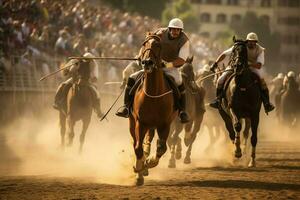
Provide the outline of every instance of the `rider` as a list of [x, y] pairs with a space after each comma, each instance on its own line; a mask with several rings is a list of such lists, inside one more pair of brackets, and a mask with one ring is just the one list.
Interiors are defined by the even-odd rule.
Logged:
[[[262, 66], [263, 66], [265, 61], [264, 54], [265, 49], [258, 44], [258, 37], [256, 33], [252, 32], [247, 34], [246, 40], [247, 44], [248, 64], [252, 72], [253, 72], [261, 79], [260, 84], [262, 100], [264, 105], [265, 111], [267, 113], [273, 110], [275, 107], [270, 103], [269, 98], [269, 91], [268, 89], [265, 81], [260, 70]], [[219, 108], [222, 96], [223, 96], [223, 86], [226, 79], [229, 75], [233, 73], [232, 69], [231, 71], [231, 66], [229, 66], [225, 69], [230, 71], [228, 71], [224, 72], [219, 78], [217, 82], [217, 98], [209, 105], [214, 108]], [[233, 47], [231, 47], [223, 52], [217, 59], [211, 67], [211, 71], [213, 71], [218, 67], [218, 63], [228, 56], [230, 56], [233, 49]]]
[[[135, 60], [137, 61], [133, 61], [128, 64], [125, 68], [122, 73], [123, 81], [122, 79], [121, 87], [119, 88], [123, 89], [126, 85], [131, 74], [133, 74], [138, 71], [142, 70], [142, 66], [139, 64], [139, 60]], [[136, 58], [140, 57], [138, 56], [134, 57]]]
[[[67, 74], [71, 77], [59, 85], [58, 89], [56, 92], [53, 107], [54, 108], [58, 110], [62, 110], [66, 100], [68, 92], [72, 85], [72, 84], [78, 80], [78, 71], [80, 62], [80, 60], [75, 59], [71, 59], [66, 65], [71, 65], [67, 73]], [[89, 86], [92, 92], [93, 96], [93, 107], [96, 113], [98, 118], [101, 118], [103, 115], [101, 111], [100, 104], [100, 98], [99, 93], [96, 87], [93, 83], [97, 82], [98, 76], [98, 70], [97, 63], [93, 60], [88, 59], [85, 61], [89, 62], [90, 72], [90, 77]], [[95, 57], [91, 53], [87, 52], [82, 56], [85, 57]]]
[[296, 75], [294, 71], [289, 71], [285, 77], [284, 76], [283, 83], [283, 88], [282, 92], [286, 91], [288, 89], [288, 85], [290, 87], [293, 87], [293, 89], [298, 89], [299, 87], [299, 85], [296, 79]]
[[[161, 28], [155, 31], [154, 34], [159, 35], [161, 39], [161, 57], [165, 66], [163, 70], [166, 74], [174, 78], [175, 81], [181, 94], [179, 101], [179, 117], [181, 122], [185, 123], [189, 121], [189, 117], [185, 111], [185, 88], [181, 77], [177, 68], [183, 65], [190, 54], [190, 44], [189, 40], [187, 36], [183, 31], [184, 26], [182, 20], [178, 18], [173, 18], [169, 23], [167, 28]], [[129, 117], [129, 109], [131, 102], [133, 99], [129, 94], [129, 93], [135, 82], [135, 77], [141, 72], [139, 71], [130, 76], [127, 82], [125, 90], [124, 101], [124, 105], [121, 110], [116, 113], [117, 116], [125, 117]]]

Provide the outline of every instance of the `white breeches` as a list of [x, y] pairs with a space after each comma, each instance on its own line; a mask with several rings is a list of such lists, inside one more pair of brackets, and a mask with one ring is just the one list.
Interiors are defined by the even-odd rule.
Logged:
[[[221, 76], [218, 78], [217, 83], [217, 88], [222, 88], [225, 81], [228, 76], [234, 72], [232, 71], [225, 71], [227, 72], [223, 72]], [[226, 70], [232, 69], [231, 68], [231, 67], [227, 67]]]
[[[217, 88], [222, 88], [225, 81], [228, 76], [234, 72], [232, 71], [229, 71], [222, 73], [222, 75], [218, 78], [217, 83]], [[250, 66], [250, 70], [254, 73], [262, 80], [264, 79], [263, 76], [263, 72], [262, 70], [251, 67]], [[227, 67], [226, 70], [231, 69], [231, 67]]]
[[[174, 78], [175, 82], [177, 85], [178, 86], [182, 84], [182, 78], [177, 68], [163, 68], [164, 73]], [[143, 71], [144, 71], [143, 69], [141, 70], [136, 72], [129, 76], [132, 77], [130, 78], [136, 79], [138, 74]]]

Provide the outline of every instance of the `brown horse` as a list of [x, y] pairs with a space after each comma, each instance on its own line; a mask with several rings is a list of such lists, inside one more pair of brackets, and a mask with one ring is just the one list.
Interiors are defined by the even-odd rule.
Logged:
[[[171, 124], [177, 113], [174, 107], [173, 93], [164, 76], [163, 69], [162, 71], [163, 66], [160, 53], [161, 47], [160, 36], [148, 34], [143, 44], [141, 51], [141, 61], [144, 71], [142, 83], [135, 93], [132, 111], [131, 111], [129, 119], [130, 125], [130, 132], [134, 142], [133, 145], [136, 157], [136, 162], [134, 168], [135, 174], [137, 172], [136, 185], [143, 185], [144, 181], [143, 172], [147, 169], [157, 166], [162, 155], [166, 152], [167, 148], [166, 142], [169, 134]], [[153, 130], [154, 128], [157, 132], [158, 136], [156, 155], [146, 159], [143, 150], [143, 142], [147, 131]]]
[[190, 118], [190, 122], [183, 124], [177, 119], [173, 122], [170, 134], [168, 141], [168, 144], [170, 148], [171, 156], [168, 167], [171, 168], [176, 168], [176, 158], [178, 161], [181, 157], [181, 139], [179, 136], [180, 132], [184, 129], [185, 130], [184, 143], [188, 147], [186, 153], [184, 160], [184, 164], [191, 164], [191, 157], [190, 159], [191, 154], [192, 146], [200, 129], [203, 117], [205, 111], [204, 106], [204, 97], [205, 93], [203, 88], [199, 88], [196, 84], [194, 79], [195, 75], [193, 69], [192, 60], [193, 62], [193, 57], [187, 59], [185, 64], [180, 68], [181, 75], [183, 80], [183, 82], [186, 88], [186, 110], [189, 114]]
[[68, 92], [64, 108], [59, 114], [60, 120], [61, 144], [63, 148], [65, 145], [65, 133], [67, 127], [68, 135], [68, 146], [71, 146], [73, 144], [74, 132], [74, 127], [76, 122], [80, 120], [82, 121], [82, 129], [80, 137], [80, 144], [79, 153], [81, 153], [85, 137], [86, 132], [91, 120], [91, 117], [93, 108], [92, 104], [93, 95], [89, 85], [89, 76], [90, 72], [89, 69], [88, 62], [81, 61], [79, 64], [79, 69], [78, 71], [79, 75], [79, 79], [73, 83], [71, 87]]
[[[210, 142], [205, 150], [206, 152], [210, 152], [213, 148], [217, 141], [221, 138], [221, 134], [224, 130], [225, 126], [224, 128], [223, 122], [219, 115], [219, 114], [216, 109], [209, 107], [211, 106], [206, 106], [206, 109], [205, 116], [203, 120], [202, 126], [207, 128], [205, 129], [207, 129], [210, 140]], [[204, 89], [205, 93], [204, 101], [206, 105], [210, 102], [215, 98], [215, 87], [216, 77], [213, 76], [205, 78], [205, 77], [213, 74], [213, 72], [207, 70], [203, 70], [198, 73], [196, 82], [198, 86]]]

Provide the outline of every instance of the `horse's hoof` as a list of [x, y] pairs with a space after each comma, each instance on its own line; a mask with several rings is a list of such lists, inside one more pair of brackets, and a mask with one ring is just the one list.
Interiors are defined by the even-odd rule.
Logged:
[[138, 186], [142, 186], [144, 183], [144, 178], [142, 177], [138, 178], [136, 178], [136, 180], [135, 185]]
[[191, 161], [190, 157], [185, 157], [184, 162], [184, 164], [190, 164], [191, 162]]
[[256, 163], [255, 160], [251, 159], [251, 161], [250, 161], [248, 166], [249, 168], [253, 168], [256, 167]]
[[144, 175], [142, 176], [148, 176], [149, 174], [149, 170], [147, 169], [145, 169], [142, 174]]
[[157, 166], [159, 162], [159, 159], [154, 157], [150, 158], [147, 158], [145, 162], [145, 168], [152, 168]]
[[170, 159], [169, 161], [168, 168], [176, 168], [176, 163], [174, 159]]
[[235, 152], [235, 157], [237, 158], [241, 158], [242, 156], [241, 150], [238, 151], [237, 149]]

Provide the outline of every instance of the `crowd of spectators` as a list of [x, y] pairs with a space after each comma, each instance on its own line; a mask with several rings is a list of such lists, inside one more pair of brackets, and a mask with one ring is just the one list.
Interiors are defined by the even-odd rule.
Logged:
[[[137, 54], [146, 32], [154, 30], [161, 26], [159, 21], [148, 17], [137, 14], [132, 14], [111, 8], [96, 1], [88, 0], [70, 0], [66, 1], [54, 0], [27, 0], [23, 1], [15, 0], [9, 0], [5, 1], [0, 1], [0, 29], [0, 72], [9, 73], [15, 67], [30, 71], [33, 69], [39, 73], [39, 75], [44, 75], [52, 71], [57, 70], [60, 65], [64, 63], [69, 56], [79, 56], [88, 51], [97, 56], [122, 57], [133, 57]], [[208, 46], [208, 42], [193, 34], [189, 34], [193, 45], [193, 52], [196, 58], [196, 66], [200, 66], [206, 58], [213, 58], [220, 52], [212, 52], [211, 50], [220, 48], [216, 46]], [[129, 61], [101, 61], [99, 69], [101, 81], [116, 81], [121, 80], [121, 72]]]

